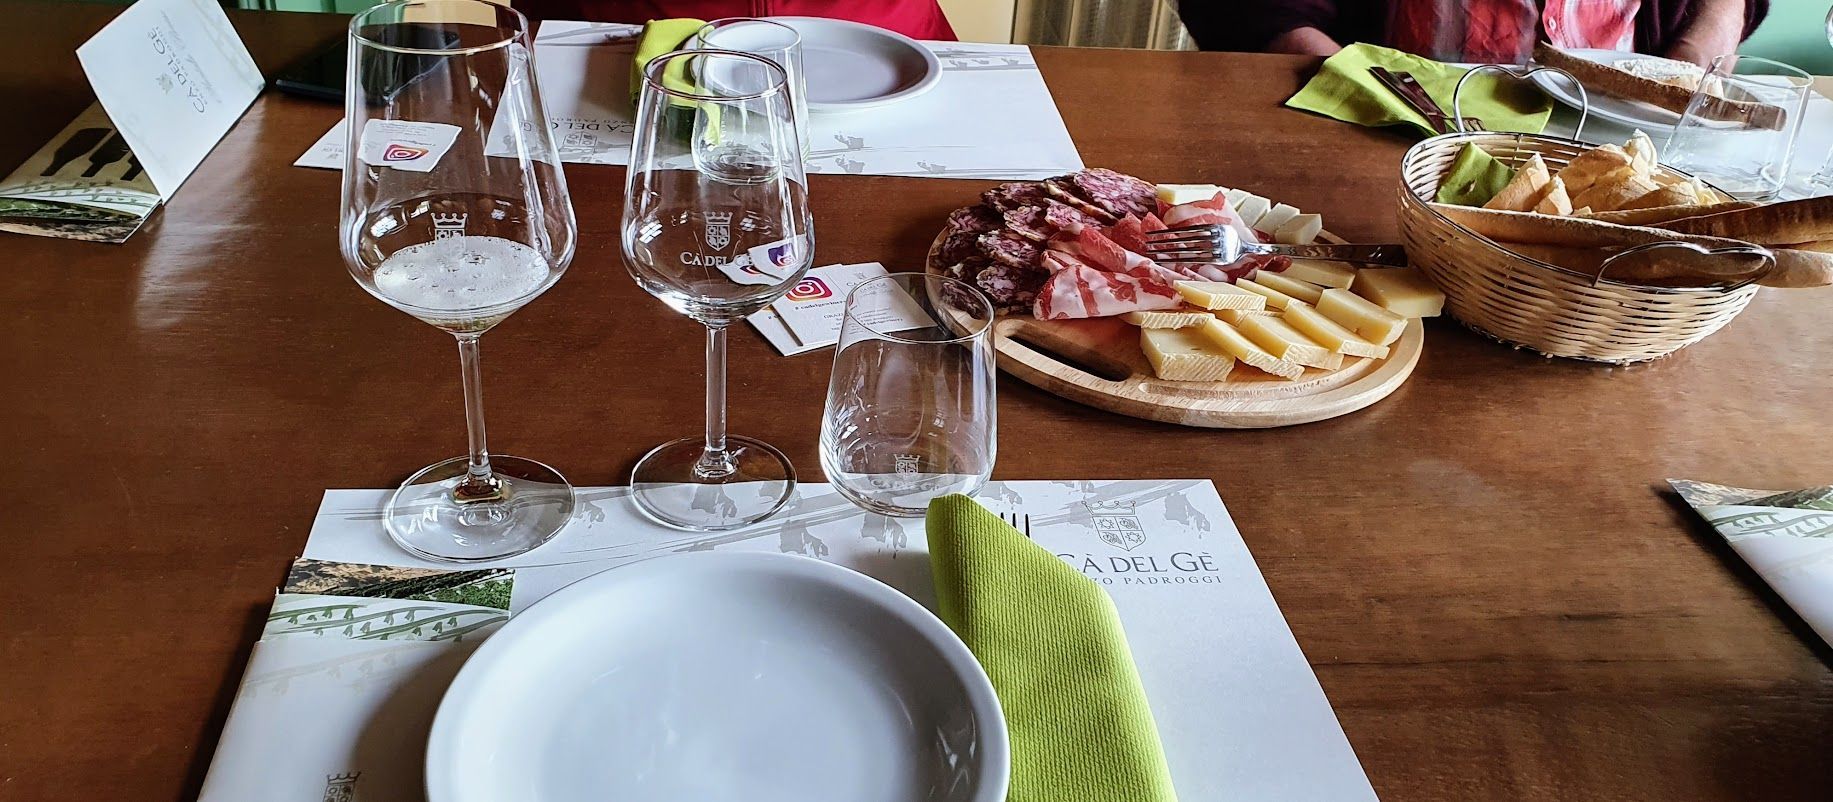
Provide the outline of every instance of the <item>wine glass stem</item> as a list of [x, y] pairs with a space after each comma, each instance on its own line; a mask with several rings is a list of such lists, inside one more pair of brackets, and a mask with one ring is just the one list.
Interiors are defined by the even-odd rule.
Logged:
[[488, 459], [482, 396], [479, 344], [481, 337], [477, 334], [457, 334], [457, 339], [461, 362], [461, 370], [468, 435], [469, 459], [467, 475], [453, 490], [454, 499], [460, 503], [501, 499], [501, 485], [493, 475]]
[[726, 444], [726, 353], [727, 339], [726, 326], [708, 326], [705, 350], [706, 370], [705, 443], [703, 454], [694, 471], [703, 478], [715, 478], [727, 476], [737, 470]]

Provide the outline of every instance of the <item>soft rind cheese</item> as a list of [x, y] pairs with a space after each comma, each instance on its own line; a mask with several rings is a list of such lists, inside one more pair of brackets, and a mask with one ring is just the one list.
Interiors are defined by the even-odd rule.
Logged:
[[1213, 315], [1231, 324], [1239, 325], [1245, 318], [1259, 316], [1278, 316], [1279, 312], [1270, 309], [1252, 310], [1215, 310]]
[[1293, 258], [1287, 268], [1277, 272], [1285, 277], [1329, 288], [1350, 289], [1357, 278], [1358, 271], [1346, 263], [1309, 259]]
[[1303, 375], [1305, 366], [1278, 358], [1256, 344], [1233, 326], [1217, 318], [1193, 330], [1208, 336], [1238, 361], [1267, 373], [1287, 379], [1298, 379]]
[[1321, 215], [1305, 213], [1296, 216], [1287, 221], [1272, 233], [1278, 242], [1288, 244], [1312, 244], [1322, 230]]
[[1199, 325], [1213, 316], [1209, 311], [1182, 309], [1169, 310], [1131, 311], [1124, 313], [1121, 317], [1125, 322], [1147, 329], [1176, 329]]
[[1304, 365], [1326, 369], [1334, 369], [1341, 366], [1343, 356], [1311, 339], [1279, 317], [1257, 317], [1243, 321], [1238, 330], [1252, 341], [1274, 356], [1284, 360]]
[[1370, 341], [1380, 345], [1390, 345], [1399, 339], [1406, 325], [1407, 319], [1347, 290], [1332, 289], [1324, 291], [1316, 307], [1318, 312]]
[[1233, 367], [1235, 359], [1231, 353], [1197, 327], [1187, 327], [1179, 329], [1141, 329], [1141, 346], [1157, 377], [1168, 381], [1220, 381], [1226, 379]]
[[1351, 288], [1354, 293], [1392, 312], [1408, 318], [1434, 317], [1442, 313], [1445, 297], [1426, 275], [1415, 269], [1368, 269], [1361, 272], [1355, 285]]
[[1157, 198], [1166, 204], [1172, 206], [1213, 199], [1224, 188], [1211, 184], [1158, 184], [1155, 188]]
[[1385, 358], [1389, 352], [1389, 347], [1371, 342], [1318, 312], [1314, 307], [1300, 303], [1287, 307], [1283, 316], [1285, 322], [1314, 341], [1342, 355], [1354, 357]]
[[1257, 227], [1263, 231], [1274, 231], [1302, 212], [1298, 208], [1279, 202], [1266, 212], [1257, 223]]
[[1294, 279], [1279, 273], [1260, 271], [1255, 274], [1253, 281], [1262, 286], [1270, 288], [1298, 300], [1315, 305], [1325, 288], [1321, 286]]
[[1211, 310], [1226, 309], [1265, 309], [1267, 298], [1227, 282], [1187, 281], [1177, 281], [1174, 287], [1186, 301], [1196, 306]]
[[[1298, 302], [1293, 297], [1251, 279], [1242, 279], [1237, 282], [1236, 286], [1264, 297], [1269, 308], [1284, 310], [1290, 303]], [[1269, 275], [1263, 271], [1258, 276]]]

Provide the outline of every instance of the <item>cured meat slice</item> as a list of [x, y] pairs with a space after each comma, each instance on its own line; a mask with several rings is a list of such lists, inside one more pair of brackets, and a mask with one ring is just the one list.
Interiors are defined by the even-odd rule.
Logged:
[[1135, 177], [1104, 168], [1092, 168], [1070, 175], [1069, 180], [1087, 200], [1117, 218], [1129, 215], [1140, 216], [1157, 211], [1156, 189], [1153, 185]]
[[1013, 233], [1030, 240], [1041, 242], [1049, 239], [1056, 229], [1048, 225], [1046, 207], [1041, 205], [1012, 208], [1004, 212], [1003, 219], [1006, 228]]
[[1084, 228], [1073, 234], [1063, 234], [1047, 243], [1048, 249], [1067, 253], [1076, 257], [1081, 261], [1099, 269], [1118, 272], [1146, 267], [1159, 267], [1147, 257], [1127, 249], [1094, 228]]
[[984, 291], [1001, 312], [1031, 308], [1048, 275], [1045, 271], [1035, 268], [1021, 268], [997, 264], [983, 268], [972, 276], [973, 283]]
[[1224, 196], [1219, 194], [1208, 200], [1176, 205], [1165, 211], [1163, 221], [1167, 227], [1173, 228], [1196, 225], [1229, 225], [1250, 241], [1259, 241], [1253, 230], [1229, 204]]
[[977, 205], [960, 208], [951, 213], [948, 219], [948, 226], [952, 229], [961, 231], [984, 232], [995, 230], [1004, 222], [1000, 215], [985, 206]]
[[1115, 316], [1131, 311], [1145, 311], [1178, 307], [1182, 300], [1173, 285], [1177, 275], [1146, 261], [1145, 265], [1118, 272], [1101, 270], [1064, 251], [1050, 250], [1043, 254], [1043, 265], [1049, 276], [1037, 292], [1032, 314], [1039, 319], [1064, 319]]
[[1106, 236], [1116, 244], [1129, 251], [1141, 254], [1147, 253], [1145, 235], [1144, 221], [1138, 217], [1130, 214], [1123, 217], [1113, 226], [1106, 231]]
[[955, 264], [983, 256], [979, 242], [984, 233], [961, 229], [953, 229], [944, 239], [936, 254], [938, 261], [943, 264]]
[[987, 206], [1000, 212], [1019, 207], [1038, 204], [1048, 198], [1045, 191], [1037, 182], [1014, 182], [1001, 185], [982, 194], [982, 202]]
[[1039, 245], [1004, 230], [979, 235], [979, 247], [986, 257], [997, 263], [1022, 268], [1036, 268], [1039, 263]]
[[1053, 178], [1042, 182], [1041, 187], [1048, 196], [1071, 207], [1104, 225], [1110, 225], [1116, 221], [1118, 217], [1093, 204], [1079, 195], [1070, 181], [1060, 178]]

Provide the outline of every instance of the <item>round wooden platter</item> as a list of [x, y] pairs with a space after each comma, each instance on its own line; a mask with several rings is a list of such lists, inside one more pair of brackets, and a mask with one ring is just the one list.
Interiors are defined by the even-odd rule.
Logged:
[[[1332, 372], [1310, 368], [1297, 380], [1285, 380], [1238, 363], [1225, 382], [1166, 381], [1156, 377], [1140, 346], [1139, 328], [1116, 318], [1041, 320], [1024, 313], [1002, 314], [993, 326], [999, 367], [1033, 386], [1092, 407], [1129, 416], [1205, 428], [1271, 428], [1319, 421], [1358, 411], [1390, 395], [1410, 377], [1423, 349], [1423, 325], [1419, 319], [1411, 320], [1385, 360], [1347, 358], [1343, 367]], [[947, 231], [933, 242], [926, 264], [930, 272], [940, 272], [935, 258]], [[1319, 238], [1327, 242], [1343, 242], [1326, 231]]]

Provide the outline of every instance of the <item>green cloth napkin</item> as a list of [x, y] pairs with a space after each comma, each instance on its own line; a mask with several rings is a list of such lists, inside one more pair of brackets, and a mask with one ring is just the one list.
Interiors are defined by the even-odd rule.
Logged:
[[[1411, 73], [1450, 117], [1453, 108], [1452, 95], [1458, 81], [1467, 70], [1389, 48], [1360, 43], [1349, 45], [1325, 61], [1319, 72], [1285, 105], [1366, 126], [1406, 124], [1429, 136], [1437, 134], [1420, 114], [1413, 111], [1368, 72], [1373, 65]], [[1538, 133], [1546, 126], [1552, 107], [1551, 99], [1528, 83], [1486, 72], [1470, 80], [1464, 93], [1463, 115], [1478, 118], [1487, 130]]]
[[[676, 50], [699, 31], [706, 23], [689, 17], [646, 21], [633, 58], [630, 88], [633, 104], [640, 98], [645, 69], [650, 61], [659, 56]], [[686, 77], [686, 60], [675, 60], [670, 63], [663, 76], [663, 84], [667, 87], [691, 92], [695, 89]]]
[[927, 512], [926, 528], [941, 618], [958, 634], [986, 669], [1001, 703], [1011, 739], [1012, 769], [1008, 802], [1175, 802], [1176, 796], [1159, 738], [1115, 608], [1107, 595], [1097, 585], [966, 496], [956, 494], [932, 500]]
[[1477, 207], [1483, 206], [1508, 185], [1516, 171], [1473, 144], [1464, 144], [1436, 193], [1437, 203]]

